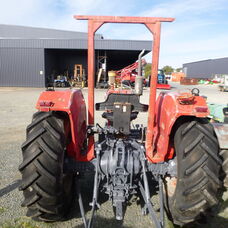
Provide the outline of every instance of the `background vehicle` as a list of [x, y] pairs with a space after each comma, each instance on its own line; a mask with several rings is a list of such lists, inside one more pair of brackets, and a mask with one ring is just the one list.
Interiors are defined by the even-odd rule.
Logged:
[[69, 85], [69, 83], [66, 76], [62, 76], [60, 75], [56, 77], [58, 78], [54, 80], [54, 87], [68, 87]]
[[228, 90], [228, 75], [223, 75], [221, 79], [220, 84], [218, 86], [220, 91], [224, 92]]
[[[158, 71], [157, 80], [157, 89], [163, 89], [170, 90], [171, 88], [171, 87], [168, 83], [168, 82], [166, 78], [163, 70], [159, 69]], [[150, 84], [150, 79], [149, 82]]]
[[[139, 65], [139, 63], [137, 60], [136, 62], [120, 70], [116, 71], [115, 70], [116, 75], [116, 79], [117, 83], [121, 83], [125, 85], [134, 87], [135, 83], [135, 80], [138, 73], [137, 73]], [[168, 85], [168, 81], [167, 81], [163, 70], [158, 70], [157, 81], [157, 89], [166, 89], [168, 90], [172, 88], [170, 87], [172, 86]], [[148, 82], [144, 77], [143, 81], [143, 85], [149, 87], [150, 85], [150, 76]], [[141, 61], [141, 67], [145, 66], [146, 65], [146, 61], [147, 60], [143, 59]]]
[[[121, 83], [125, 84], [125, 85], [134, 87], [135, 83], [135, 79], [137, 75], [137, 71], [139, 66], [139, 62], [137, 60], [136, 62], [132, 64], [125, 67], [124, 68], [117, 71], [114, 71], [116, 75], [115, 78], [116, 78], [116, 82], [120, 84]], [[147, 64], [145, 59], [141, 59], [141, 67], [142, 67]], [[144, 78], [143, 81], [144, 86], [146, 86], [146, 81]]]

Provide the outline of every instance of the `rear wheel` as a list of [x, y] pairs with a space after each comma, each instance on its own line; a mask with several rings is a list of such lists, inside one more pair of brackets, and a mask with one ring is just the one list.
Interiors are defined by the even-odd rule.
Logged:
[[73, 194], [73, 174], [65, 174], [63, 170], [64, 159], [65, 153], [66, 139], [64, 127], [64, 117], [54, 112], [38, 112], [34, 114], [32, 122], [27, 128], [27, 139], [22, 145], [23, 162], [19, 167], [19, 169], [22, 174], [22, 182], [20, 188], [23, 192], [24, 196], [24, 201], [21, 205], [28, 208], [27, 215], [36, 220], [49, 221], [54, 221], [61, 220], [66, 214], [69, 208]]
[[206, 214], [207, 209], [218, 203], [217, 192], [221, 185], [219, 178], [219, 173], [222, 163], [222, 162], [218, 155], [219, 149], [218, 142], [214, 134], [212, 126], [203, 119], [199, 119], [182, 124], [175, 133], [174, 141], [177, 165], [177, 177], [166, 177], [165, 186], [166, 194], [167, 198], [166, 203], [167, 211], [169, 216], [174, 223], [179, 225], [183, 225], [194, 221], [200, 219], [201, 215]]

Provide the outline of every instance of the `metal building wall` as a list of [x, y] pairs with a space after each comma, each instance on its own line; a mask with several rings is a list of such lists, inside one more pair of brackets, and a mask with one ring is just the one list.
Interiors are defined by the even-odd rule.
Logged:
[[[87, 39], [0, 39], [0, 48], [4, 48], [8, 47], [15, 48], [36, 48], [57, 49], [87, 49]], [[99, 40], [95, 40], [95, 49], [104, 50], [141, 50], [145, 49], [147, 51], [151, 51], [152, 46], [150, 41], [125, 40], [108, 40], [103, 39]]]
[[219, 59], [214, 59], [212, 62], [212, 66], [213, 74], [228, 74], [228, 58], [221, 58]]
[[219, 59], [212, 59], [196, 62], [189, 63], [183, 64], [183, 69], [185, 70], [187, 77], [192, 78], [213, 78], [215, 74], [228, 74], [228, 58], [221, 58]]
[[[45, 86], [45, 75], [47, 76], [51, 74], [51, 70], [52, 64], [56, 69], [56, 64], [54, 64], [54, 58], [47, 55], [46, 50], [49, 49], [53, 54], [58, 48], [59, 52], [66, 52], [68, 53], [72, 50], [77, 50], [77, 52], [84, 52], [87, 48], [87, 33], [66, 31], [49, 29], [35, 28], [20, 26], [14, 26], [0, 25], [0, 86], [24, 86], [41, 87]], [[129, 54], [134, 52], [133, 57], [128, 57], [129, 61], [135, 58], [136, 53], [144, 49], [148, 52], [151, 50], [151, 41], [119, 40], [108, 40], [102, 39], [102, 35], [98, 34], [95, 37], [95, 50], [107, 50], [119, 53], [130, 51]], [[86, 55], [83, 54], [84, 58], [82, 60], [79, 54], [77, 57], [70, 55], [68, 57], [63, 53], [66, 59], [60, 58], [61, 60], [59, 67], [65, 64], [66, 66], [73, 63], [82, 62], [86, 67]], [[45, 62], [50, 63], [49, 67], [45, 66]], [[121, 63], [126, 64], [125, 62], [125, 58]], [[43, 75], [40, 75], [40, 71], [43, 71]]]
[[[36, 87], [43, 87], [45, 82], [44, 77], [45, 74], [44, 69], [44, 49], [17, 48], [0, 48], [0, 86], [14, 86], [31, 87], [29, 86]], [[41, 76], [40, 71], [44, 71]]]
[[212, 72], [211, 65], [211, 60], [204, 60], [206, 61], [201, 61], [197, 62], [189, 63], [183, 65], [183, 68], [186, 69], [186, 73], [187, 77], [192, 78], [210, 78], [211, 76], [211, 70]]

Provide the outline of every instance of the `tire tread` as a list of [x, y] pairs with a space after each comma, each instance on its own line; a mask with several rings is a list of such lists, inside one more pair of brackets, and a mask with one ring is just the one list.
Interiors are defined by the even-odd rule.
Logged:
[[172, 196], [167, 195], [166, 209], [169, 217], [174, 223], [182, 226], [200, 219], [202, 214], [206, 214], [209, 208], [218, 203], [217, 196], [218, 189], [221, 187], [221, 182], [219, 179], [219, 171], [221, 167], [221, 160], [219, 157], [219, 147], [217, 139], [210, 124], [206, 119], [195, 118], [195, 119], [189, 121], [181, 124], [174, 135], [174, 142], [177, 164], [177, 182], [175, 190]]
[[22, 206], [28, 207], [27, 215], [38, 221], [55, 221], [62, 220], [69, 208], [71, 202], [73, 178], [70, 178], [70, 190], [65, 191], [63, 184], [63, 172], [64, 168], [63, 165], [66, 140], [63, 117], [54, 112], [38, 112], [33, 115], [33, 122], [27, 126], [27, 140], [21, 145], [22, 150], [23, 160], [19, 167], [19, 169], [22, 174], [22, 181], [19, 190], [22, 190], [24, 194], [24, 200]]

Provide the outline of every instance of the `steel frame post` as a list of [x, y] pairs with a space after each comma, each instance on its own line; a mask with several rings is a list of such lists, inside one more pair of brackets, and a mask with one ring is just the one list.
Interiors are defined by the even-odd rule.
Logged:
[[[95, 71], [95, 53], [94, 36], [96, 31], [101, 27], [103, 23], [101, 22], [97, 22], [89, 19], [88, 24], [88, 57], [87, 55], [88, 61], [88, 125], [93, 127], [94, 123], [94, 95], [95, 77], [94, 79]], [[94, 156], [94, 137], [95, 136], [91, 135], [88, 140], [88, 152], [86, 156], [88, 161], [90, 161]]]
[[[97, 30], [105, 23], [125, 23], [144, 24], [149, 30], [153, 34], [154, 38], [152, 48], [153, 53], [152, 58], [152, 72], [150, 86], [149, 108], [148, 119], [148, 123], [146, 139], [146, 153], [147, 157], [151, 162], [153, 159], [153, 149], [154, 151], [153, 142], [154, 129], [155, 111], [156, 93], [157, 77], [159, 58], [160, 40], [161, 22], [170, 22], [174, 21], [174, 18], [150, 17], [133, 17], [111, 16], [87, 16], [82, 15], [78, 16], [74, 16], [75, 19], [82, 20], [88, 20], [88, 88], [88, 125], [93, 126], [94, 124], [94, 66], [95, 68], [94, 59], [94, 35]], [[87, 160], [91, 160], [94, 156], [94, 137], [90, 135], [89, 140], [87, 158]]]
[[148, 124], [146, 136], [146, 153], [147, 157], [151, 160], [153, 157], [153, 153], [154, 149], [153, 142], [155, 113], [156, 95], [157, 79], [157, 75], [159, 63], [160, 40], [161, 25], [160, 21], [155, 23], [156, 24], [145, 24], [146, 26], [150, 31], [153, 35], [152, 54], [151, 78], [150, 83], [149, 107], [148, 114]]

